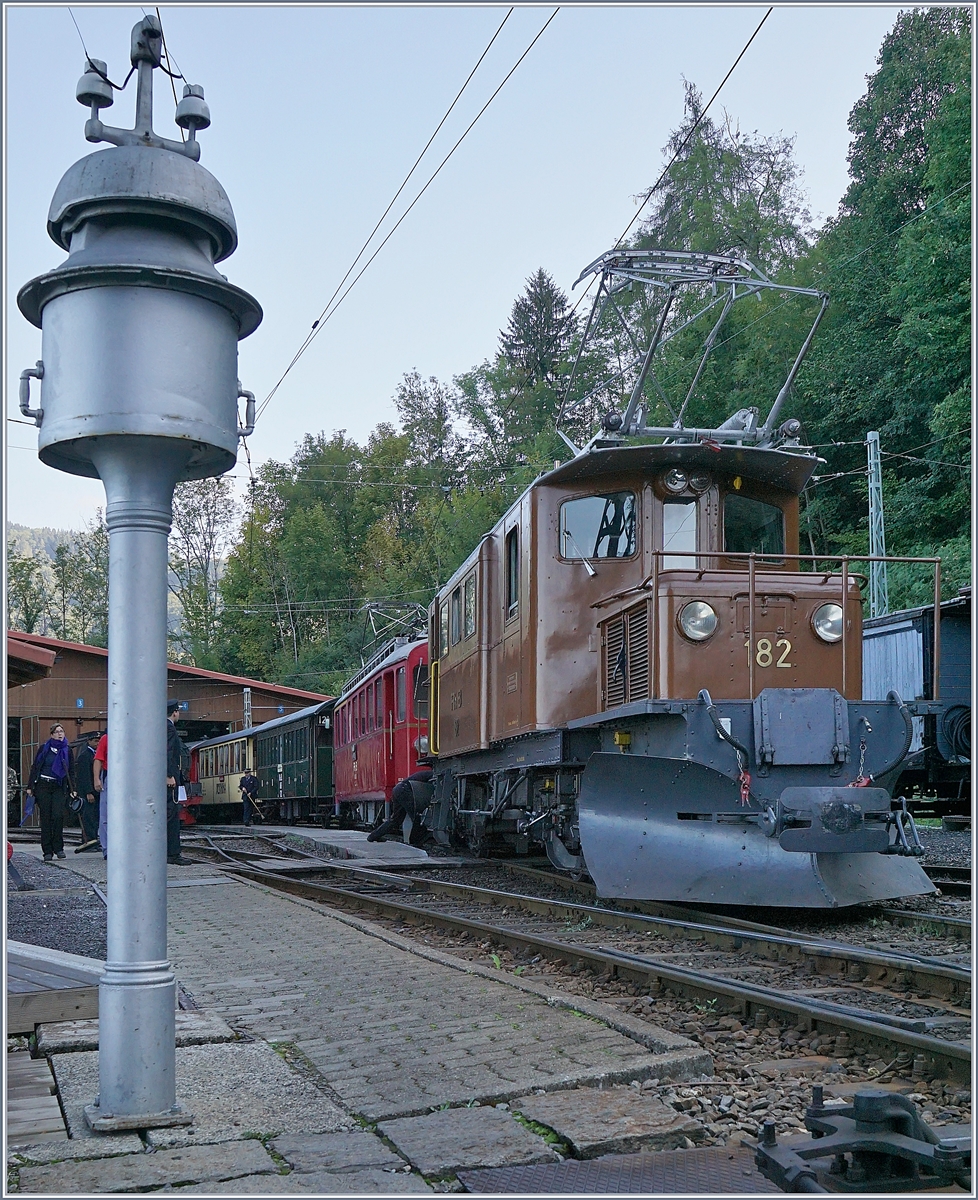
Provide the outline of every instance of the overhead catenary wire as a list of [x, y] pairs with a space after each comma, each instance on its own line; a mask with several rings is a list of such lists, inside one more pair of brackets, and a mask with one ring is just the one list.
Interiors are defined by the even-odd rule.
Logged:
[[[167, 64], [167, 68], [163, 68], [170, 81], [175, 107], [179, 104], [176, 93], [175, 79], [185, 77], [180, 73], [175, 75], [168, 68], [171, 63], [179, 71], [177, 64], [171, 58], [167, 45], [159, 7], [157, 5], [155, 10], [160, 26], [161, 39], [163, 55]], [[181, 141], [186, 142], [185, 130], [180, 128]]]
[[420, 154], [408, 174], [348, 269], [325, 307], [281, 376], [259, 407], [255, 420], [259, 419], [285, 379], [324, 325], [329, 320], [396, 230], [411, 211], [528, 54], [559, 11], [557, 7], [520, 57], [433, 173], [342, 295], [338, 295], [382, 223], [414, 173], [430, 146], [452, 111], [514, 9], [509, 10]]
[[773, 5], [768, 9], [720, 83], [656, 182], [646, 194], [643, 201], [615, 243], [615, 250], [619, 247], [655, 192], [662, 183], [671, 168], [687, 145], [706, 116], [710, 108], [759, 33], [761, 29], [773, 11]]
[[[765, 14], [688, 132], [657, 180], [647, 192], [640, 206], [614, 244], [614, 249], [619, 248], [655, 192], [664, 181], [669, 171], [679, 157], [706, 116], [710, 108], [757, 36], [773, 10], [773, 6], [768, 8]], [[571, 311], [572, 316], [589, 293], [598, 276], [593, 276], [587, 287], [578, 299]]]
[[317, 319], [313, 322], [310, 332], [287, 369], [288, 371], [304, 350], [313, 333], [324, 317], [345, 283], [367, 249], [374, 236], [402, 193], [436, 137], [452, 112], [514, 10], [511, 6], [464, 82], [397, 190], [356, 255]]

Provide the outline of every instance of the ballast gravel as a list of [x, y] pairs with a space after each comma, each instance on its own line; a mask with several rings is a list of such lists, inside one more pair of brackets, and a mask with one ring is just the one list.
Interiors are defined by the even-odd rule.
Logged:
[[106, 955], [106, 907], [94, 892], [88, 879], [66, 867], [56, 867], [38, 860], [33, 856], [15, 851], [12, 861], [26, 882], [34, 884], [34, 891], [17, 892], [8, 876], [7, 891], [7, 935], [9, 939], [105, 961]]

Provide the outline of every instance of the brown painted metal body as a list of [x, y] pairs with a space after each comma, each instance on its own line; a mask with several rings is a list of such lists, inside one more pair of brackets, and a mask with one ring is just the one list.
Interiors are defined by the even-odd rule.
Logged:
[[[709, 450], [700, 445], [631, 447], [600, 452], [586, 472], [578, 459], [536, 481], [486, 537], [434, 602], [431, 656], [439, 665], [437, 752], [445, 756], [481, 749], [515, 736], [556, 727], [635, 699], [693, 698], [705, 686], [716, 699], [751, 699], [766, 687], [831, 687], [852, 700], [861, 697], [861, 577], [846, 572], [798, 570], [798, 493], [817, 461], [809, 455], [726, 447]], [[779, 553], [760, 558], [738, 543], [738, 553], [728, 552], [724, 535], [730, 499], [753, 502], [774, 529]], [[610, 539], [581, 545], [572, 526], [574, 502], [592, 503], [581, 525], [610, 497], [624, 497], [629, 528], [609, 555]], [[716, 631], [700, 642], [683, 635], [678, 613], [692, 601], [707, 601], [717, 614]], [[845, 637], [832, 645], [818, 638], [811, 621], [816, 608], [831, 601], [840, 604], [845, 593]], [[678, 469], [687, 476], [687, 487], [669, 491], [664, 479]], [[625, 671], [618, 661], [625, 643]]]
[[861, 583], [847, 559], [823, 560], [798, 553], [798, 498], [818, 460], [794, 443], [776, 449], [701, 441], [644, 444], [601, 442], [535, 481], [492, 529], [436, 598], [430, 612], [433, 750], [439, 759], [428, 827], [444, 845], [526, 854], [537, 843], [560, 870], [589, 871], [601, 896], [721, 904], [773, 904], [813, 909], [926, 893], [934, 889], [914, 859], [921, 850], [903, 801], [893, 801], [887, 785], [912, 742], [912, 717], [899, 695], [863, 701]]

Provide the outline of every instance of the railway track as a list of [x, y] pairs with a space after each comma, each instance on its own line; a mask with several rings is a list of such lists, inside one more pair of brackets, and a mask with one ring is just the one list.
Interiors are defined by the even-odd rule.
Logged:
[[336, 863], [297, 863], [283, 870], [280, 855], [274, 867], [265, 855], [219, 848], [214, 844], [195, 850], [207, 862], [219, 861], [244, 877], [303, 898], [349, 910], [369, 913], [410, 926], [425, 926], [476, 941], [480, 949], [505, 948], [527, 966], [545, 960], [556, 970], [589, 971], [598, 979], [618, 979], [656, 993], [667, 990], [755, 1023], [773, 1018], [836, 1039], [836, 1049], [858, 1046], [886, 1056], [908, 1056], [941, 1077], [970, 1077], [970, 972], [961, 965], [912, 954], [881, 954], [850, 945], [737, 922], [652, 915], [519, 894]]
[[[923, 910], [874, 905], [870, 919], [881, 920], [897, 925], [912, 927], [918, 931], [929, 929], [940, 938], [952, 940], [970, 940], [972, 929], [971, 918], [950, 916]], [[583, 881], [576, 881], [552, 872], [507, 861], [507, 869], [548, 884], [553, 884], [593, 900], [598, 898], [593, 884]], [[717, 915], [705, 910], [661, 902], [645, 901], [614, 901], [614, 907], [657, 915], [672, 915], [678, 918], [699, 920]], [[724, 924], [757, 931], [790, 932], [785, 927], [765, 925], [724, 913], [722, 919]], [[966, 871], [970, 879], [970, 868], [950, 868], [950, 870]], [[823, 913], [822, 918], [831, 915]]]
[[934, 863], [924, 865], [924, 869], [930, 880], [936, 884], [945, 895], [955, 897], [970, 898], [972, 893], [971, 884], [971, 868], [967, 867], [947, 864]]

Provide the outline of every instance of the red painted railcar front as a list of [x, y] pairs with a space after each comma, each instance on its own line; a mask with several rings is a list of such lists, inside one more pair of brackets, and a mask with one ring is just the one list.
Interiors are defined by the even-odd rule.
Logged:
[[428, 750], [428, 640], [397, 639], [374, 656], [359, 673], [350, 680], [336, 704], [333, 719], [334, 743], [335, 805], [352, 822], [373, 823], [379, 815], [389, 811], [392, 790], [397, 783], [418, 769], [420, 757]]

